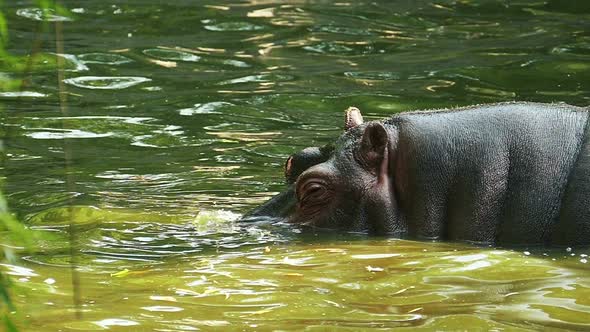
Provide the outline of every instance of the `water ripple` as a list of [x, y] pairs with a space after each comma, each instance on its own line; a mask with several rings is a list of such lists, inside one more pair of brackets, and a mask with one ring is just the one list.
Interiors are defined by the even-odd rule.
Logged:
[[[33, 331], [58, 330], [295, 330], [465, 330], [563, 329], [587, 331], [590, 293], [588, 249], [511, 251], [452, 244], [377, 239], [277, 224], [267, 218], [256, 223], [236, 223], [239, 216], [283, 188], [282, 166], [287, 156], [307, 146], [323, 146], [342, 133], [342, 110], [355, 104], [369, 120], [388, 117], [397, 112], [514, 99], [564, 102], [588, 106], [589, 35], [584, 1], [397, 1], [341, 2], [319, 1], [252, 1], [180, 2], [155, 6], [124, 5], [88, 0], [65, 25], [64, 42], [71, 55], [42, 53], [30, 59], [32, 33], [43, 18], [40, 9], [24, 8], [23, 1], [4, 1], [16, 62], [4, 65], [0, 93], [6, 130], [5, 192], [13, 208], [31, 229], [48, 234], [21, 262], [26, 271], [0, 265], [23, 293], [13, 299]], [[73, 322], [68, 228], [71, 221], [77, 236], [77, 268], [81, 278], [83, 319]], [[56, 58], [65, 64], [69, 116], [59, 116]], [[72, 169], [63, 169], [64, 137], [71, 138]], [[44, 51], [53, 48], [52, 29], [40, 33]], [[49, 20], [69, 20], [62, 13], [50, 11]], [[67, 175], [73, 176], [74, 190], [67, 185]]]
[[114, 326], [125, 326], [125, 327], [141, 325], [138, 322], [130, 320], [117, 318], [108, 318], [110, 319], [105, 319], [98, 321], [92, 322], [95, 324], [99, 326], [104, 328], [109, 329]]
[[51, 129], [51, 131], [37, 131], [30, 133], [24, 134], [27, 136], [36, 139], [67, 139], [65, 138], [77, 139], [100, 138], [113, 136], [115, 134], [111, 132], [101, 133], [96, 133], [88, 131], [79, 130], [73, 129]]
[[333, 42], [323, 42], [315, 44], [302, 47], [304, 50], [309, 51], [314, 53], [329, 54], [349, 54], [355, 51], [354, 49], [345, 45], [340, 44]]
[[19, 98], [23, 97], [28, 98], [41, 98], [46, 97], [49, 95], [43, 93], [31, 91], [15, 91], [13, 92], [0, 92], [0, 98]]
[[142, 52], [148, 56], [164, 60], [178, 61], [193, 62], [197, 62], [201, 60], [201, 57], [194, 54], [178, 50], [168, 49], [147, 49]]
[[143, 77], [108, 77], [86, 76], [79, 77], [67, 79], [65, 79], [64, 82], [71, 85], [82, 88], [91, 89], [96, 89], [113, 90], [124, 89], [145, 82], [151, 81], [151, 79]]
[[51, 8], [46, 9], [36, 8], [23, 8], [17, 10], [16, 15], [33, 20], [38, 21], [56, 22], [57, 21], [72, 21], [72, 18], [56, 14], [55, 10]]
[[247, 22], [225, 22], [217, 23], [213, 20], [208, 19], [200, 21], [204, 24], [204, 28], [211, 31], [215, 31], [219, 32], [226, 31], [254, 31], [263, 30], [265, 27]]
[[190, 108], [186, 108], [178, 110], [180, 115], [189, 116], [197, 114], [219, 114], [223, 113], [219, 110], [229, 106], [234, 106], [232, 103], [220, 101], [221, 102], [212, 102], [201, 104], [196, 104]]
[[84, 54], [81, 54], [76, 57], [84, 64], [96, 64], [115, 65], [119, 65], [133, 62], [134, 60], [118, 54], [108, 53], [88, 53]]

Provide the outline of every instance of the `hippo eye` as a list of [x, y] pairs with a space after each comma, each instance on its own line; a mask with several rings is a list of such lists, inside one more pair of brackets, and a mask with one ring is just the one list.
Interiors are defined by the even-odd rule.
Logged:
[[298, 193], [298, 198], [301, 206], [312, 205], [323, 203], [329, 198], [329, 191], [325, 182], [317, 179], [313, 179], [303, 183], [299, 188]]

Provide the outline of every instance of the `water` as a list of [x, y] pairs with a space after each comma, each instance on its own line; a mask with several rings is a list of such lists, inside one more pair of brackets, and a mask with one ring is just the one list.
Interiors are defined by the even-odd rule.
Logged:
[[[383, 118], [400, 111], [512, 100], [560, 101], [583, 106], [590, 104], [590, 9], [579, 1], [387, 1], [353, 2], [307, 1], [276, 2], [176, 1], [172, 4], [146, 0], [125, 2], [88, 0], [83, 2], [63, 1], [75, 13], [71, 19], [52, 12], [48, 32], [35, 34], [42, 15], [31, 1], [5, 2], [10, 38], [9, 51], [17, 55], [27, 55], [39, 39], [41, 57], [27, 76], [3, 64], [1, 79], [29, 77], [22, 92], [1, 92], [3, 132], [7, 157], [2, 169], [11, 208], [30, 226], [52, 236], [38, 241], [38, 248], [4, 270], [13, 275], [18, 313], [14, 318], [23, 331], [112, 330], [116, 331], [239, 330], [356, 330], [373, 328], [519, 330], [590, 329], [588, 249], [478, 248], [463, 244], [431, 243], [307, 233], [284, 226], [242, 226], [231, 221], [282, 189], [282, 166], [289, 153], [330, 142], [341, 132], [344, 108], [358, 106], [367, 119]], [[71, 210], [79, 243], [78, 261], [81, 284], [82, 318], [76, 320], [70, 276], [67, 228], [69, 201], [75, 207]], [[53, 24], [58, 20], [64, 27], [67, 113], [60, 112]]]

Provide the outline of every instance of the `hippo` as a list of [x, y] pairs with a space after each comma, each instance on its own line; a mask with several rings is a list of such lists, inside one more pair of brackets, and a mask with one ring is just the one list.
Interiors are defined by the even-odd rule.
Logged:
[[450, 109], [424, 110], [399, 113], [386, 120], [364, 122], [360, 111], [353, 107], [345, 111], [345, 132], [331, 145], [307, 148], [289, 157], [285, 165], [286, 189], [247, 215], [243, 220], [272, 219], [317, 228], [426, 240], [460, 241], [488, 245], [519, 245], [570, 246], [590, 244], [590, 160], [589, 109], [560, 103], [505, 102]]

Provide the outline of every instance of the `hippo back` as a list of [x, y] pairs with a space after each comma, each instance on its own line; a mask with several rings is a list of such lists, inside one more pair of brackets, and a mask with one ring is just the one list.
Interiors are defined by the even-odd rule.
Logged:
[[503, 103], [461, 109], [405, 113], [392, 118], [385, 123], [396, 127], [400, 134], [394, 171], [396, 190], [410, 235], [420, 238], [466, 240], [475, 242], [507, 244], [528, 243], [548, 244], [578, 237], [587, 237], [590, 230], [588, 223], [589, 209], [586, 203], [590, 195], [590, 146], [587, 136], [588, 113], [586, 109], [563, 104]]

